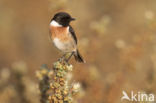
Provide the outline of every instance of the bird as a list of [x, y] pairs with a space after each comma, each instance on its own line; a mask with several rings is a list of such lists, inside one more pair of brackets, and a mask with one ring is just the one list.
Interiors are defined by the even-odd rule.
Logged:
[[75, 18], [71, 17], [72, 16], [68, 13], [64, 12], [59, 12], [55, 14], [52, 18], [50, 22], [50, 37], [52, 41], [56, 48], [60, 50], [60, 51], [64, 53], [63, 57], [61, 58], [64, 58], [67, 53], [68, 53], [72, 54], [65, 60], [68, 62], [70, 58], [74, 55], [76, 61], [80, 63], [85, 63], [85, 61], [82, 56], [81, 56], [79, 51], [78, 48], [77, 44], [78, 42], [75, 32], [73, 28], [70, 24], [70, 22], [76, 20]]

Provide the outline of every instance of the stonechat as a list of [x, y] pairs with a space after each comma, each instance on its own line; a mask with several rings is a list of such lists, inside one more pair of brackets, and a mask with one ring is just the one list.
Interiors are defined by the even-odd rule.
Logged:
[[71, 54], [67, 60], [68, 61], [72, 56], [73, 54], [74, 56], [76, 61], [79, 62], [83, 63], [85, 62], [79, 52], [77, 45], [77, 38], [75, 34], [74, 30], [70, 24], [70, 22], [75, 20], [75, 18], [72, 18], [68, 13], [64, 12], [59, 12], [58, 14], [57, 12], [51, 20], [50, 25], [50, 36], [53, 42], [56, 47], [57, 48], [65, 54], [67, 53], [71, 53]]

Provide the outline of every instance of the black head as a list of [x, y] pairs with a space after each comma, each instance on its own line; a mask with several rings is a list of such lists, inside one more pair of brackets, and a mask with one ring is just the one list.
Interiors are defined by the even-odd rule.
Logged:
[[52, 20], [54, 20], [61, 25], [65, 27], [70, 25], [69, 24], [69, 23], [74, 20], [76, 19], [74, 18], [72, 18], [68, 13], [62, 12], [58, 12], [60, 13], [55, 14]]

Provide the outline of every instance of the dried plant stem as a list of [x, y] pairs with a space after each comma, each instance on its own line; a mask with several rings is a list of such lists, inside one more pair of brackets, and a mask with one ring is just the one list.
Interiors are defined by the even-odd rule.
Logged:
[[[75, 95], [78, 91], [80, 87], [79, 83], [73, 84], [75, 83], [70, 83], [71, 78], [68, 78], [71, 76], [69, 76], [71, 72], [73, 67], [66, 62], [64, 61], [56, 61], [53, 66], [53, 70], [49, 70], [48, 68], [43, 68], [38, 72], [38, 76], [40, 79], [40, 83], [41, 99], [41, 103], [48, 103], [46, 102], [55, 103], [72, 103], [73, 101], [73, 95]], [[49, 95], [49, 97], [47, 96]], [[48, 97], [48, 100], [47, 98]]]

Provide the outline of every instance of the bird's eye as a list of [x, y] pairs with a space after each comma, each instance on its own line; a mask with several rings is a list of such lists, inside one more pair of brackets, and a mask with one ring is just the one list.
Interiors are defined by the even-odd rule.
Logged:
[[62, 19], [66, 20], [69, 18], [65, 17]]

